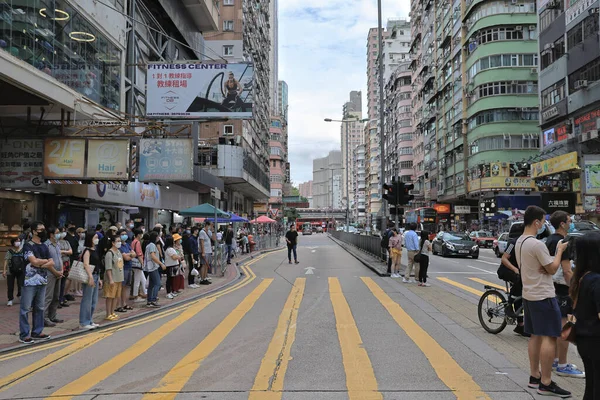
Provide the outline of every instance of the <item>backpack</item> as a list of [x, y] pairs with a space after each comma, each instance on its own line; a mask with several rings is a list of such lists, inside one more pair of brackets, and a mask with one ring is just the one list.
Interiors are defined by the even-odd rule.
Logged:
[[380, 243], [381, 247], [387, 249], [389, 246], [389, 240], [391, 232], [392, 231], [387, 231], [389, 232], [384, 232], [383, 236]]
[[14, 253], [11, 251], [11, 256], [9, 264], [9, 270], [12, 275], [18, 275], [22, 274], [25, 270], [26, 265], [23, 253]]

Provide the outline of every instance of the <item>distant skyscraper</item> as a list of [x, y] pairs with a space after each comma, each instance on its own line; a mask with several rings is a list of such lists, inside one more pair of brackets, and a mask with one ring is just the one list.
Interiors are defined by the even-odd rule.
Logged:
[[288, 105], [289, 107], [288, 98], [288, 84], [284, 81], [280, 80], [278, 83], [278, 99], [279, 105], [278, 114], [283, 117], [288, 122]]
[[[341, 151], [343, 168], [347, 168], [348, 179], [348, 190], [346, 190], [346, 170], [343, 174], [342, 185], [342, 195], [344, 206], [348, 200], [351, 207], [354, 199], [354, 168], [353, 157], [354, 149], [363, 142], [363, 124], [360, 120], [362, 119], [362, 91], [351, 91], [349, 95], [349, 101], [343, 105], [343, 119], [353, 119], [353, 122], [343, 122], [341, 125]], [[347, 191], [349, 199], [345, 199]]]
[[328, 208], [341, 209], [342, 205], [341, 182], [343, 181], [342, 177], [343, 171], [341, 155], [341, 151], [330, 151], [327, 157], [313, 159], [313, 173], [312, 196], [314, 208]]

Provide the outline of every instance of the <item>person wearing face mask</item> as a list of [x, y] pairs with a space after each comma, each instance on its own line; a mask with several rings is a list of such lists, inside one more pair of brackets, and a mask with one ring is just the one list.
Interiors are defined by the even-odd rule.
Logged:
[[545, 210], [536, 206], [529, 206], [526, 210], [524, 216], [524, 233], [517, 241], [515, 245], [517, 262], [520, 268], [523, 287], [524, 327], [525, 332], [531, 334], [528, 346], [530, 369], [529, 388], [537, 388], [538, 394], [551, 396], [568, 397], [571, 393], [561, 388], [552, 381], [552, 365], [556, 350], [557, 340], [561, 335], [562, 326], [560, 309], [557, 299], [552, 277], [561, 266], [562, 256], [568, 246], [568, 242], [560, 241], [556, 246], [556, 256], [551, 256], [545, 244], [535, 238], [545, 230]]
[[61, 236], [59, 229], [51, 225], [48, 229], [48, 239], [45, 243], [48, 248], [50, 255], [54, 262], [53, 268], [48, 268], [47, 283], [45, 297], [44, 325], [47, 327], [54, 327], [58, 323], [65, 322], [57, 317], [57, 310], [59, 305], [60, 289], [60, 282], [63, 276], [62, 269], [63, 270], [61, 249], [58, 242]]
[[[44, 224], [40, 222], [31, 223], [32, 239], [25, 244], [23, 248], [24, 256], [26, 262], [24, 282], [20, 306], [19, 329], [19, 342], [26, 344], [32, 344], [36, 341], [49, 339], [51, 336], [43, 333], [44, 325], [44, 311], [46, 291], [46, 287], [48, 280], [48, 270], [54, 268], [54, 262], [51, 256], [48, 248], [44, 243], [48, 238]], [[29, 326], [28, 316], [32, 308], [32, 317], [33, 329]]]
[[195, 282], [195, 275], [192, 273], [194, 269], [199, 270], [199, 243], [198, 239], [199, 231], [198, 227], [191, 227], [191, 234], [187, 242], [189, 248], [188, 267], [188, 287], [193, 288], [200, 288]]
[[67, 239], [67, 231], [63, 228], [58, 228], [60, 230], [58, 243], [61, 250], [61, 254], [63, 270], [63, 276], [60, 281], [59, 300], [59, 304], [58, 308], [69, 307], [64, 295], [65, 293], [66, 283], [68, 280], [68, 275], [70, 270], [71, 262], [71, 258], [73, 254], [73, 251], [70, 243]]
[[17, 297], [21, 297], [21, 291], [23, 286], [23, 282], [25, 270], [25, 262], [21, 245], [21, 239], [17, 238], [11, 238], [11, 248], [9, 248], [5, 255], [4, 266], [2, 276], [7, 279], [8, 299], [7, 307], [13, 305], [15, 283], [17, 283]]
[[102, 264], [98, 255], [96, 248], [99, 242], [99, 238], [95, 232], [88, 232], [85, 237], [84, 242], [84, 249], [82, 250], [80, 258], [83, 263], [88, 276], [88, 282], [82, 284], [83, 294], [80, 306], [79, 319], [80, 329], [93, 329], [100, 326], [92, 321], [97, 302], [99, 289], [102, 289], [103, 283], [100, 277], [103, 273], [102, 268]]
[[132, 260], [137, 257], [136, 252], [132, 249], [131, 245], [127, 242], [128, 238], [127, 232], [125, 229], [121, 229], [118, 233], [121, 240], [121, 246], [119, 249], [122, 255], [124, 262], [123, 272], [124, 276], [122, 284], [122, 288], [119, 306], [114, 310], [117, 312], [125, 312], [133, 309], [127, 302], [130, 292], [131, 283], [133, 278]]
[[143, 270], [144, 260], [144, 254], [142, 248], [142, 242], [143, 234], [140, 229], [134, 229], [134, 238], [131, 245], [137, 256], [137, 262], [132, 258], [132, 267], [134, 279], [132, 294], [134, 303], [144, 302], [147, 296], [147, 292], [146, 285], [147, 287], [146, 277]]
[[178, 294], [184, 291], [185, 283], [185, 276], [187, 268], [186, 261], [182, 245], [183, 238], [180, 234], [173, 235], [174, 244], [174, 248], [179, 258], [180, 262], [179, 269], [173, 281], [173, 287], [174, 291]]
[[128, 237], [127, 243], [132, 243], [133, 240], [135, 235], [134, 236], [133, 230], [135, 226], [133, 220], [129, 219], [126, 223], [125, 230]]
[[122, 283], [124, 279], [124, 259], [119, 249], [122, 247], [122, 241], [119, 235], [109, 235], [108, 239], [110, 246], [105, 255], [104, 265], [105, 267], [105, 280], [103, 292], [106, 302], [106, 315], [105, 320], [110, 321], [116, 321], [119, 317], [115, 313], [115, 307], [118, 301], [121, 297], [122, 289]]
[[[565, 251], [562, 255], [560, 266], [553, 276], [555, 291], [561, 313], [562, 321], [562, 326], [566, 325], [568, 315], [573, 313], [572, 301], [569, 295], [569, 288], [573, 274], [569, 252]], [[556, 248], [559, 242], [565, 238], [567, 234], [574, 230], [574, 225], [569, 214], [563, 211], [555, 211], [550, 218], [550, 222], [556, 232], [549, 236], [546, 242], [550, 255], [554, 256], [556, 252]], [[559, 338], [557, 341], [556, 352], [553, 367], [557, 375], [566, 377], [585, 378], [585, 373], [580, 370], [573, 364], [569, 364], [567, 361], [569, 342]]]
[[157, 246], [159, 240], [157, 232], [153, 231], [149, 236], [147, 241], [144, 241], [143, 247], [144, 255], [144, 271], [148, 272], [149, 286], [148, 284], [147, 307], [154, 308], [160, 307], [158, 304], [158, 294], [161, 282], [160, 277], [159, 268], [166, 271], [166, 267], [159, 257]]

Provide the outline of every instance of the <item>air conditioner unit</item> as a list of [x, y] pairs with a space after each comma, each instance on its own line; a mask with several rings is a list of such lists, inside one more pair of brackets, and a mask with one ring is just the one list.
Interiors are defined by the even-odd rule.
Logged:
[[596, 124], [596, 129], [600, 130], [600, 119], [595, 120], [597, 121]]
[[[515, 26], [515, 30], [518, 31], [522, 31], [523, 29], [523, 27], [519, 25], [517, 26]], [[516, 2], [516, 0], [513, 0], [513, 4], [517, 3]]]
[[529, 31], [533, 31], [536, 30], [536, 25], [531, 25], [528, 27]]
[[557, 0], [551, 0], [547, 5], [547, 9], [555, 9], [560, 7], [560, 2]]
[[554, 49], [553, 48], [555, 47], [554, 43], [548, 43], [544, 45], [544, 50]]
[[508, 163], [506, 162], [502, 162], [501, 166], [502, 168], [506, 168], [508, 167]]
[[588, 87], [588, 81], [586, 80], [577, 80], [574, 85], [574, 89], [577, 90], [584, 89]]
[[538, 69], [534, 67], [535, 68], [531, 68], [530, 73], [532, 74], [536, 74], [538, 73]]
[[598, 139], [598, 134], [599, 134], [598, 130], [592, 130], [588, 132], [589, 136], [589, 140], [596, 139]]

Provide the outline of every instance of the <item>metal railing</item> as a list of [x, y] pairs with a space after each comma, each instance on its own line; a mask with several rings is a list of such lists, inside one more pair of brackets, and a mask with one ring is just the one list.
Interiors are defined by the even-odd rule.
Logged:
[[330, 232], [331, 236], [343, 242], [351, 245], [371, 255], [384, 261], [386, 260], [386, 254], [381, 247], [381, 238], [370, 235], [361, 235], [343, 232], [341, 231]]
[[[251, 251], [253, 252], [272, 249], [278, 247], [281, 242], [280, 235], [272, 234], [263, 234], [261, 235], [255, 234], [253, 238], [255, 244]], [[227, 268], [227, 245], [223, 243], [219, 243], [214, 246], [213, 271], [222, 276], [225, 275]], [[241, 250], [237, 242], [233, 244], [232, 255], [233, 260], [241, 254]]]

